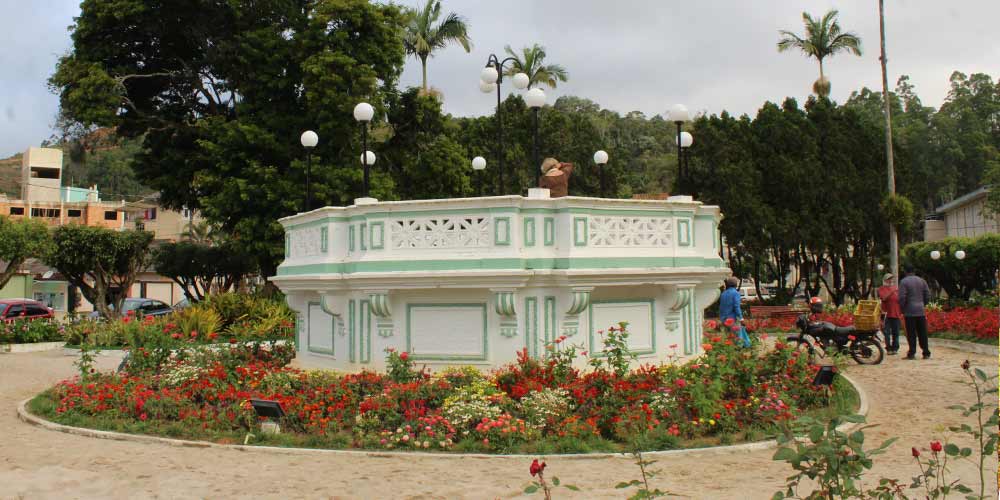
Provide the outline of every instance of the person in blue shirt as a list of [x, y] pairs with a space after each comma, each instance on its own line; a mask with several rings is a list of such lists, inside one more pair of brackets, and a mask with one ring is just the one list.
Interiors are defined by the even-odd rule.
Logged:
[[737, 278], [733, 277], [728, 277], [725, 281], [726, 290], [722, 292], [719, 302], [719, 318], [723, 325], [730, 319], [734, 329], [738, 327], [738, 336], [745, 348], [751, 345], [750, 340], [745, 328], [740, 324], [743, 318], [741, 308], [741, 296], [737, 287], [739, 282]]

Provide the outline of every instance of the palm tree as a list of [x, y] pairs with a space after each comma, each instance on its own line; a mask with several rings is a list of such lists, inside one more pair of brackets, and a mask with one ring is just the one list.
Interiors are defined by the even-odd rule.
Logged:
[[206, 221], [197, 221], [199, 222], [190, 221], [187, 225], [187, 229], [179, 235], [180, 237], [194, 243], [198, 243], [212, 245], [222, 239], [222, 235], [218, 229]]
[[777, 44], [778, 51], [782, 52], [796, 47], [808, 56], [816, 58], [819, 64], [820, 77], [813, 85], [814, 92], [820, 96], [828, 96], [830, 91], [830, 82], [824, 77], [823, 66], [823, 59], [842, 51], [848, 51], [858, 56], [862, 54], [860, 38], [856, 34], [849, 32], [842, 33], [841, 28], [836, 19], [838, 10], [829, 10], [820, 20], [814, 20], [806, 11], [802, 14], [805, 27], [805, 38], [786, 30], [779, 31], [783, 38]]
[[506, 72], [507, 76], [522, 72], [526, 73], [529, 77], [529, 88], [543, 83], [551, 88], [556, 88], [557, 81], [567, 82], [569, 73], [561, 66], [556, 64], [542, 65], [546, 56], [545, 47], [535, 44], [531, 47], [523, 47], [521, 56], [515, 53], [509, 45], [505, 46], [505, 52], [514, 59], [512, 66]]
[[463, 18], [452, 12], [447, 14], [442, 22], [438, 22], [441, 15], [441, 0], [428, 0], [422, 9], [407, 8], [405, 30], [403, 36], [404, 49], [408, 55], [414, 55], [421, 60], [423, 81], [422, 86], [423, 90], [427, 92], [427, 59], [435, 51], [443, 48], [451, 42], [458, 42], [468, 53], [471, 49], [471, 41], [467, 33], [468, 27], [467, 23]]

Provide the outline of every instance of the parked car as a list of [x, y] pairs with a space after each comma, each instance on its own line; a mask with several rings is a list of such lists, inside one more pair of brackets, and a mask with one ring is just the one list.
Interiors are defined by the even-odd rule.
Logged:
[[[123, 313], [128, 314], [131, 310], [136, 317], [152, 316], [159, 316], [171, 313], [173, 310], [169, 305], [159, 300], [142, 298], [126, 298], [122, 307]], [[99, 311], [94, 311], [88, 316], [92, 319], [98, 319], [101, 317]]]
[[54, 317], [54, 311], [43, 303], [35, 300], [29, 299], [19, 298], [17, 299], [0, 299], [0, 319], [5, 322], [11, 322], [17, 319], [25, 319], [29, 320], [44, 319], [49, 319]]
[[185, 298], [184, 298], [173, 305], [173, 310], [175, 311], [179, 311], [185, 309], [191, 305], [189, 299]]

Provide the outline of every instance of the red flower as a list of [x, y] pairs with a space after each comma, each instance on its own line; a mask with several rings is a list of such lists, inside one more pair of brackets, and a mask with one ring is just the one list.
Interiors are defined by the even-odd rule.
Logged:
[[712, 344], [708, 343], [706, 343], [702, 345], [704, 351], [711, 351], [713, 347]]
[[540, 463], [537, 459], [534, 459], [529, 469], [532, 476], [542, 473], [546, 465], [545, 461]]
[[920, 456], [920, 454], [919, 450], [914, 447], [911, 448], [911, 453], [914, 458], [916, 458]]
[[930, 443], [930, 447], [932, 451], [936, 453], [942, 451], [943, 447], [940, 441], [934, 441]]
[[229, 341], [230, 344], [235, 344], [237, 341], [237, 339], [235, 338], [230, 338]]
[[175, 333], [170, 336], [174, 339], [180, 339], [181, 337], [182, 336], [178, 333]]
[[735, 322], [734, 318], [728, 318], [724, 321], [724, 325], [728, 327], [732, 327], [733, 326]]
[[193, 338], [197, 338], [198, 334], [199, 333], [195, 330], [190, 333], [190, 337]]
[[708, 329], [713, 330], [717, 328], [717, 322], [713, 320], [709, 320], [706, 325]]
[[961, 365], [961, 368], [966, 371], [968, 371], [971, 365], [969, 360], [965, 360]]
[[686, 381], [683, 379], [678, 379], [675, 381], [675, 385], [679, 388], [682, 388], [686, 386]]
[[399, 357], [402, 361], [406, 361], [408, 358], [408, 352], [402, 352], [399, 356]]

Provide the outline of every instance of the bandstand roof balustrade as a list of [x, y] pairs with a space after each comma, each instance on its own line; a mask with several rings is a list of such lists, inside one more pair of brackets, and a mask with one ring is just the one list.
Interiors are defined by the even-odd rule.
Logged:
[[272, 279], [282, 290], [341, 290], [380, 287], [392, 289], [421, 288], [457, 288], [489, 286], [522, 286], [545, 281], [560, 285], [585, 284], [602, 286], [681, 283], [729, 274], [719, 254], [719, 207], [704, 205], [684, 195], [661, 200], [635, 200], [576, 197], [549, 198], [546, 190], [532, 190], [528, 197], [514, 196], [382, 202], [369, 198], [357, 199], [355, 206], [326, 207], [280, 219], [285, 231], [285, 259]]

